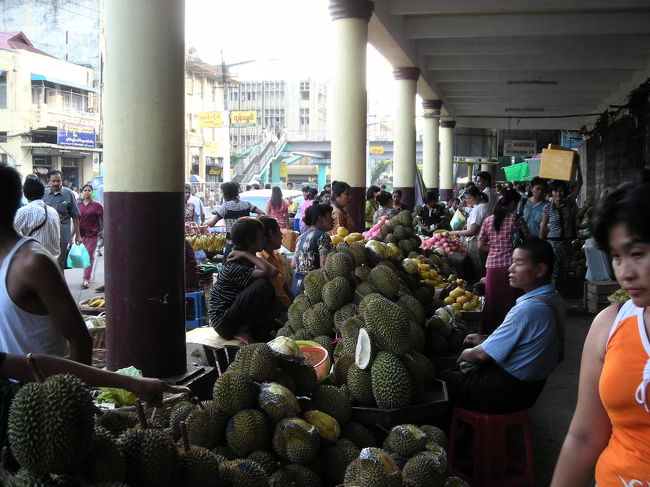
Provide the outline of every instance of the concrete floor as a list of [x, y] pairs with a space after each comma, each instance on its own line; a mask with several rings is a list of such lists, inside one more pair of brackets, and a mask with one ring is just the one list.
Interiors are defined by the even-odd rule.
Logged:
[[[530, 419], [533, 430], [536, 487], [549, 486], [555, 464], [574, 411], [577, 396], [580, 360], [584, 341], [594, 316], [578, 310], [579, 300], [568, 301], [569, 307], [566, 338], [565, 359], [552, 374], [535, 406], [530, 411]], [[93, 290], [97, 286], [104, 283], [103, 257], [99, 257], [96, 268], [95, 283], [87, 290], [81, 290], [82, 276], [82, 269], [69, 269], [64, 272], [72, 294], [77, 302], [99, 294]]]
[[569, 307], [566, 337], [565, 360], [561, 363], [548, 380], [544, 390], [534, 407], [530, 410], [529, 414], [533, 433], [536, 483], [537, 487], [545, 487], [549, 485], [557, 458], [573, 415], [577, 397], [580, 362], [584, 341], [594, 316], [577, 310], [578, 301], [569, 301]]

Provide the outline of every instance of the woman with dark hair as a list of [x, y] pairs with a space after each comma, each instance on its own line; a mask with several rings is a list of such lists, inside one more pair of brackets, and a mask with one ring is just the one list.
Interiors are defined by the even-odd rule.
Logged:
[[576, 219], [577, 209], [576, 198], [581, 186], [579, 182], [570, 195], [566, 181], [556, 181], [551, 182], [552, 198], [544, 207], [539, 236], [548, 240], [554, 250], [556, 257], [552, 281], [558, 291], [563, 292], [565, 284], [564, 274], [568, 266], [568, 262], [571, 252], [571, 243], [576, 237]]
[[475, 186], [468, 186], [463, 195], [466, 205], [472, 209], [466, 222], [466, 229], [457, 231], [449, 232], [452, 235], [464, 237], [468, 247], [469, 271], [471, 277], [477, 280], [485, 276], [485, 265], [486, 253], [478, 249], [477, 240], [479, 232], [487, 213], [488, 203], [482, 200], [482, 192]]
[[405, 210], [412, 211], [412, 209], [402, 202], [403, 193], [401, 190], [397, 189], [395, 190], [394, 190], [392, 194], [393, 198], [393, 206], [398, 212], [401, 211]]
[[90, 257], [90, 266], [85, 268], [83, 272], [83, 282], [82, 286], [85, 290], [88, 288], [94, 272], [95, 262], [95, 254], [100, 234], [103, 228], [103, 206], [92, 198], [93, 192], [93, 187], [89, 184], [85, 184], [82, 189], [82, 201], [77, 203], [80, 215], [79, 220], [79, 224], [82, 241]]
[[599, 247], [611, 255], [616, 280], [631, 298], [623, 304], [614, 304], [601, 311], [594, 319], [584, 345], [580, 371], [578, 399], [574, 415], [557, 463], [551, 487], [583, 487], [591, 484], [595, 474], [596, 483], [601, 487], [646, 485], [650, 475], [650, 394], [647, 389], [650, 382], [650, 347], [648, 340], [650, 325], [650, 228], [646, 202], [650, 189], [650, 170], [644, 168], [638, 181], [620, 186], [600, 201], [595, 216], [593, 235]]
[[292, 266], [295, 270], [295, 274], [291, 291], [294, 297], [301, 294], [304, 288], [304, 278], [309, 271], [323, 267], [327, 256], [332, 251], [332, 246], [331, 239], [328, 232], [332, 230], [333, 224], [333, 220], [332, 216], [333, 210], [332, 206], [324, 204], [315, 204], [308, 208], [304, 220], [308, 228], [298, 239]]
[[379, 208], [379, 204], [376, 199], [377, 196], [381, 191], [379, 187], [375, 185], [372, 185], [368, 187], [366, 194], [365, 211], [365, 228], [368, 229], [373, 225], [373, 217], [375, 213]]
[[478, 238], [478, 249], [488, 253], [486, 264], [486, 298], [483, 321], [483, 333], [490, 334], [502, 323], [506, 315], [514, 305], [517, 298], [524, 293], [520, 289], [512, 288], [509, 283], [509, 268], [512, 263], [513, 240], [516, 234], [523, 240], [532, 237], [524, 219], [519, 215], [515, 214], [515, 209], [520, 199], [519, 193], [514, 189], [503, 189], [497, 198], [493, 215], [486, 218], [482, 225]]
[[333, 221], [333, 231], [336, 231], [339, 227], [343, 227], [351, 232], [355, 230], [354, 223], [347, 212], [347, 208], [350, 203], [351, 193], [351, 189], [348, 183], [341, 181], [333, 181], [331, 185], [331, 198], [333, 209], [332, 215]]
[[280, 228], [283, 229], [289, 228], [288, 217], [288, 203], [283, 198], [281, 187], [275, 186], [272, 189], [271, 199], [267, 203], [267, 209], [266, 214], [276, 219]]
[[318, 194], [317, 188], [313, 187], [309, 187], [307, 192], [305, 196], [305, 199], [301, 205], [301, 210], [300, 212], [303, 217], [300, 222], [300, 234], [304, 233], [308, 229], [308, 225], [304, 222], [304, 218], [307, 213], [308, 208], [312, 206], [316, 202], [316, 198]]

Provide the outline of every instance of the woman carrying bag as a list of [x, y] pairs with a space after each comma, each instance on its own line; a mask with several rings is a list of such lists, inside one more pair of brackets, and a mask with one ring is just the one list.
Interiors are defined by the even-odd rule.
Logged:
[[515, 209], [521, 197], [515, 189], [504, 189], [498, 196], [493, 215], [485, 219], [481, 228], [478, 238], [478, 250], [488, 253], [486, 264], [486, 299], [484, 311], [483, 334], [491, 334], [503, 321], [506, 315], [514, 305], [517, 298], [523, 294], [522, 290], [510, 286], [509, 269], [512, 263], [512, 252], [517, 243], [524, 239], [530, 238], [531, 234], [523, 217], [514, 213]]
[[79, 221], [80, 231], [82, 242], [88, 253], [90, 260], [90, 265], [84, 268], [82, 288], [87, 289], [93, 276], [97, 246], [103, 225], [103, 206], [92, 198], [93, 187], [87, 183], [82, 189], [82, 201], [77, 203], [80, 215]]

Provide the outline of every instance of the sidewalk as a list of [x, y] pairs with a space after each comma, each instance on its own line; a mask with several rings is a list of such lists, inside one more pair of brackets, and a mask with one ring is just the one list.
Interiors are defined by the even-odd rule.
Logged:
[[104, 296], [103, 292], [99, 293], [95, 292], [95, 288], [104, 284], [104, 265], [103, 256], [97, 258], [95, 265], [95, 277], [89, 289], [82, 289], [83, 277], [83, 269], [69, 269], [65, 270], [65, 276], [68, 286], [73, 297], [77, 303], [83, 300], [97, 296]]

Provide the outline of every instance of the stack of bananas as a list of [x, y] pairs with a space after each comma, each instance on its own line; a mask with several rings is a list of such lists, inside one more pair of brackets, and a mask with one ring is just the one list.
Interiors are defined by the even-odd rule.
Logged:
[[87, 303], [83, 303], [90, 307], [99, 308], [105, 308], [106, 304], [106, 301], [104, 297], [99, 296], [91, 298]]
[[219, 251], [226, 247], [226, 236], [222, 233], [212, 233], [204, 235], [193, 235], [185, 236], [194, 251], [202, 250], [209, 251]]

